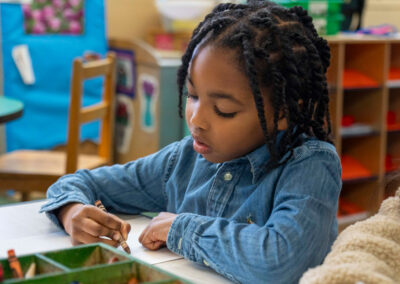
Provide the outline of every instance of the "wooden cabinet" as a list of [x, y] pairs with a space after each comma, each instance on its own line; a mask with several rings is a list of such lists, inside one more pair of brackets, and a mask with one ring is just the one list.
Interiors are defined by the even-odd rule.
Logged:
[[400, 78], [395, 77], [400, 69], [400, 38], [394, 39], [367, 37], [360, 37], [350, 38], [346, 36], [327, 37], [331, 49], [331, 65], [328, 71], [327, 76], [331, 102], [330, 106], [334, 141], [342, 160], [343, 174], [343, 185], [339, 206], [339, 229], [375, 213], [383, 199], [392, 193], [385, 191], [386, 180], [389, 172], [396, 172], [400, 167]]

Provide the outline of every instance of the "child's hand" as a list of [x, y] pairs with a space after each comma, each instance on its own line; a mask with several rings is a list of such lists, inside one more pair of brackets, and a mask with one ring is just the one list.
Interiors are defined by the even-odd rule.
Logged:
[[145, 247], [152, 250], [156, 250], [164, 246], [165, 246], [169, 230], [173, 221], [179, 215], [175, 214], [166, 212], [161, 212], [158, 216], [154, 217], [150, 223], [145, 229], [142, 233], [139, 238], [139, 242]]
[[[103, 211], [95, 206], [78, 203], [70, 203], [61, 208], [58, 214], [58, 218], [64, 226], [67, 233], [71, 236], [73, 244], [80, 244], [98, 242], [102, 242], [118, 248], [119, 243], [118, 242], [119, 234], [121, 234], [126, 241], [129, 232], [131, 228], [129, 224], [116, 216]], [[111, 239], [99, 238], [101, 237], [107, 237]]]

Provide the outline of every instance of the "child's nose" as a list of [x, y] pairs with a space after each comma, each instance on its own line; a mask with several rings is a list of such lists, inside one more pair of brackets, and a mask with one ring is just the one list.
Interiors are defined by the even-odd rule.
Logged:
[[199, 128], [204, 130], [208, 129], [209, 123], [209, 118], [210, 114], [207, 114], [207, 113], [206, 109], [199, 104], [197, 106], [193, 108], [192, 114], [190, 118], [190, 122], [194, 127]]

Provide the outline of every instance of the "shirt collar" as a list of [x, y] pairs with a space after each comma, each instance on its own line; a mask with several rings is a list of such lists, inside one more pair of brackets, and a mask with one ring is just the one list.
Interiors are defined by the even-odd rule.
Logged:
[[263, 145], [247, 155], [246, 156], [246, 157], [250, 164], [251, 168], [251, 172], [253, 176], [252, 181], [253, 184], [256, 183], [259, 178], [264, 174], [265, 174], [266, 167], [265, 166], [270, 158], [270, 153], [266, 145], [264, 143]]
[[[263, 145], [246, 155], [251, 167], [251, 171], [253, 176], [252, 182], [253, 184], [257, 182], [261, 176], [265, 174], [266, 172], [266, 165], [270, 158], [270, 152], [267, 146], [268, 145], [263, 144]], [[285, 131], [280, 131], [277, 135], [276, 141], [276, 145], [279, 145], [281, 139]]]

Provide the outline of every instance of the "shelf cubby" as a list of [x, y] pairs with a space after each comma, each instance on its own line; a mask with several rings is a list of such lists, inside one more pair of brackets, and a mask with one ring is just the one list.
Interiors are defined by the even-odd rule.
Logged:
[[[400, 132], [394, 132], [388, 134], [387, 145], [387, 155], [390, 155], [392, 163], [395, 169], [400, 170]], [[399, 174], [399, 179], [400, 177], [400, 172]]]
[[395, 132], [400, 131], [400, 88], [398, 89], [392, 89], [389, 91], [389, 95], [388, 112], [391, 112], [394, 117], [393, 116], [394, 123], [392, 122], [387, 124], [387, 130], [390, 132]]
[[380, 176], [380, 166], [379, 162], [381, 153], [381, 140], [380, 136], [370, 136], [368, 137], [358, 137], [346, 139], [346, 143], [343, 143], [342, 148], [342, 155], [347, 155], [353, 158], [371, 172], [371, 176]]
[[[376, 199], [379, 198], [379, 182], [377, 178], [370, 180], [366, 180], [355, 183], [348, 184], [344, 183], [340, 198], [341, 200], [345, 200], [347, 204], [348, 203], [361, 210], [358, 212], [346, 215], [338, 215], [338, 222], [339, 230], [341, 230], [355, 222], [366, 218], [370, 216], [375, 212], [376, 208]], [[341, 211], [339, 207], [339, 212]]]
[[[370, 36], [357, 36], [353, 37], [339, 35], [326, 37], [332, 51], [331, 65], [327, 73], [327, 77], [331, 101], [330, 108], [332, 120], [333, 137], [337, 151], [342, 160], [343, 176], [342, 175], [343, 186], [341, 194], [341, 198], [365, 209], [358, 213], [347, 216], [339, 215], [339, 230], [376, 212], [384, 197], [386, 197], [385, 184], [387, 177], [394, 174], [386, 172], [385, 163], [389, 154], [392, 158], [394, 166], [400, 168], [400, 129], [388, 127], [387, 123], [389, 110], [392, 119], [396, 117], [396, 123], [400, 121], [400, 87], [394, 87], [390, 85], [389, 78], [396, 78], [397, 71], [400, 67], [400, 38], [382, 38]], [[357, 169], [361, 169], [360, 173], [357, 177]], [[351, 166], [356, 169], [352, 173]]]
[[369, 180], [353, 184], [344, 184], [341, 194], [341, 198], [356, 205], [357, 206], [364, 209], [367, 212], [374, 212], [376, 205], [376, 200], [379, 196], [378, 185], [378, 179], [372, 179], [374, 180]]
[[353, 43], [349, 42], [345, 43], [344, 66], [344, 70], [356, 70], [372, 79], [377, 82], [378, 86], [381, 86], [386, 83], [386, 76], [384, 72], [385, 66], [386, 46], [384, 42], [355, 42]]
[[[349, 93], [344, 93], [343, 104], [343, 115], [350, 115], [354, 117], [355, 123], [359, 123], [370, 126], [375, 131], [380, 131], [381, 129], [383, 116], [381, 111], [383, 102], [382, 99], [382, 91], [378, 89], [379, 90], [373, 90], [369, 89], [369, 90], [361, 92]], [[376, 110], [374, 111], [365, 111], [367, 110]]]

